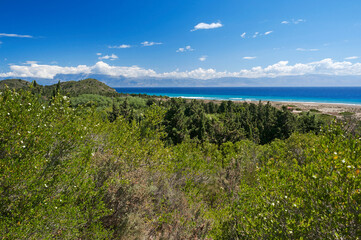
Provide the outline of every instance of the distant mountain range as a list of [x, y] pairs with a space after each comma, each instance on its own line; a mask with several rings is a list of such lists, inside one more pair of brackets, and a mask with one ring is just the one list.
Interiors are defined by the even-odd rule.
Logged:
[[133, 78], [129, 78], [121, 76], [115, 77], [107, 75], [95, 74], [58, 74], [53, 79], [31, 78], [21, 78], [28, 81], [36, 80], [39, 84], [46, 85], [56, 84], [59, 81], [63, 82], [70, 81], [77, 81], [88, 78], [96, 79], [112, 87], [269, 87], [295, 87], [338, 86], [361, 86], [361, 76], [342, 76], [320, 75], [287, 76], [271, 78], [234, 78], [230, 77], [204, 80], [200, 79], [184, 78], [183, 79], [177, 78], [155, 78], [151, 77]]

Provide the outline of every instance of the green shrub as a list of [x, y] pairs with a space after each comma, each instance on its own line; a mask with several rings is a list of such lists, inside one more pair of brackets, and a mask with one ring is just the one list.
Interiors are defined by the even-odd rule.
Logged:
[[4, 90], [0, 96], [0, 214], [0, 227], [2, 237], [11, 239], [64, 238], [103, 238], [110, 233], [102, 227], [100, 219], [109, 212], [102, 201], [102, 187], [94, 185], [94, 171], [90, 167], [90, 160], [92, 156], [93, 141], [90, 136], [90, 127], [96, 120], [91, 118], [91, 115], [80, 116], [70, 107], [68, 98], [57, 95], [50, 105], [44, 105], [31, 92]]

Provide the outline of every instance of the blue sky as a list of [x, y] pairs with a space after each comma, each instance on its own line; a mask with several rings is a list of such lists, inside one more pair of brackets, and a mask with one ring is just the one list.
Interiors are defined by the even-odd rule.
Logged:
[[77, 0], [47, 1], [37, 0], [29, 1], [0, 0], [0, 77], [52, 77], [60, 73], [99, 73], [117, 76], [121, 75], [133, 77], [154, 76], [208, 78], [229, 76], [242, 77], [255, 77], [287, 75], [320, 74], [343, 75], [361, 75], [361, 66], [359, 56], [361, 56], [361, 4], [359, 0], [338, 1], [334, 0], [287, 0], [252, 0], [247, 1], [233, 0], [212, 1], [208, 0], [179, 0], [139, 1], [123, 0], [119, 1], [95, 0], [81, 1]]

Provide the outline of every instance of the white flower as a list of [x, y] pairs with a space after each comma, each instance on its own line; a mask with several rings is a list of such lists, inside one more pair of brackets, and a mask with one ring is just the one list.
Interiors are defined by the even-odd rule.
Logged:
[[45, 187], [48, 187], [47, 184], [44, 184]]
[[25, 148], [27, 146], [23, 145], [22, 147]]
[[57, 207], [54, 208], [57, 209]]
[[344, 160], [343, 158], [342, 163], [345, 163], [345, 159]]
[[347, 168], [351, 168], [350, 164], [349, 166], [348, 164]]
[[272, 203], [272, 207], [273, 206], [276, 204]]
[[318, 177], [315, 175], [311, 176], [316, 179]]
[[287, 199], [287, 196], [284, 197]]
[[31, 132], [32, 131], [28, 131], [29, 135]]
[[295, 207], [297, 207], [297, 205], [295, 204], [292, 205]]
[[335, 155], [337, 155], [337, 152], [334, 152]]
[[20, 142], [23, 143], [22, 139]]
[[7, 114], [10, 115], [10, 113]]

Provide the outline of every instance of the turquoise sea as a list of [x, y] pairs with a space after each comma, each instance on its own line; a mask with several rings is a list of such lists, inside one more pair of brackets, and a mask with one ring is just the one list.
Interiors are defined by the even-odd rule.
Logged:
[[144, 94], [161, 96], [178, 97], [196, 99], [221, 100], [247, 101], [251, 100], [256, 101], [260, 100], [265, 101], [297, 102], [337, 103], [361, 105], [361, 87], [233, 87], [202, 87], [192, 88], [188, 87], [184, 88], [183, 87], [149, 88], [145, 88], [115, 88], [117, 92], [126, 93]]

